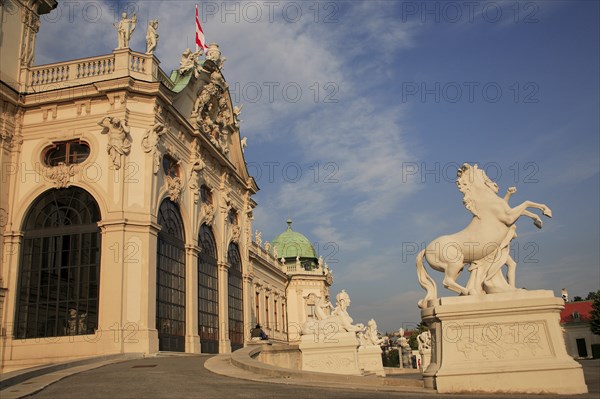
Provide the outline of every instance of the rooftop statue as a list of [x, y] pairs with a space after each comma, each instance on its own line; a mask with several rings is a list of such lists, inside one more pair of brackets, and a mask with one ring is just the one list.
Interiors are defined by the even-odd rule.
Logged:
[[194, 69], [197, 64], [197, 59], [201, 54], [201, 50], [193, 52], [188, 48], [182, 54], [180, 59], [179, 70], [179, 74], [183, 75], [190, 70]]
[[118, 34], [118, 45], [117, 49], [129, 48], [130, 39], [135, 29], [137, 21], [137, 17], [135, 12], [131, 18], [127, 18], [127, 13], [123, 11], [122, 18], [118, 24], [113, 24], [117, 30]]
[[158, 20], [149, 20], [146, 36], [146, 43], [147, 45], [146, 54], [153, 54], [157, 46], [158, 38], [159, 36], [157, 32], [158, 24]]
[[206, 59], [212, 61], [216, 64], [219, 69], [222, 69], [224, 64], [226, 60], [226, 58], [222, 57], [221, 54], [218, 44], [214, 43], [211, 43], [206, 51]]
[[[417, 304], [421, 308], [427, 307], [428, 300], [437, 298], [437, 288], [435, 282], [425, 270], [423, 262], [423, 256], [432, 268], [445, 273], [443, 283], [445, 287], [461, 295], [474, 295], [516, 291], [514, 278], [516, 263], [509, 255], [509, 243], [516, 235], [515, 222], [522, 216], [529, 216], [538, 228], [542, 228], [542, 221], [538, 215], [527, 210], [527, 208], [540, 209], [545, 216], [552, 217], [552, 212], [547, 205], [530, 201], [526, 201], [512, 208], [508, 205], [508, 199], [516, 192], [516, 188], [510, 188], [504, 198], [498, 196], [498, 185], [494, 182], [476, 165], [465, 164], [457, 171], [457, 186], [463, 194], [463, 204], [473, 215], [471, 222], [465, 229], [454, 234], [438, 237], [417, 255], [416, 267], [419, 283], [427, 292], [426, 297]], [[471, 275], [465, 288], [455, 281], [466, 264], [470, 264]], [[501, 270], [505, 263], [508, 269], [508, 282], [504, 277]]]

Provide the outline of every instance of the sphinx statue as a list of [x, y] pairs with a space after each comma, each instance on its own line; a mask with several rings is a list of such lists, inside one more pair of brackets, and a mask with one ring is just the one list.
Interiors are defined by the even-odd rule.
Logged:
[[332, 305], [328, 302], [324, 303], [322, 299], [317, 299], [315, 306], [316, 311], [315, 313], [316, 319], [309, 320], [304, 323], [301, 329], [301, 335], [316, 334], [329, 334], [339, 332], [362, 332], [365, 327], [360, 323], [354, 326], [353, 321], [347, 310], [351, 302], [350, 298], [344, 289], [336, 295], [336, 305], [329, 316], [323, 311], [327, 307]]

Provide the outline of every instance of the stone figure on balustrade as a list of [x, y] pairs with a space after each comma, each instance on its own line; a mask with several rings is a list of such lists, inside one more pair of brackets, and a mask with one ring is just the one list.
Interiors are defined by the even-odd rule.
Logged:
[[123, 11], [122, 18], [118, 24], [113, 24], [117, 30], [118, 34], [118, 45], [117, 49], [129, 48], [130, 39], [135, 29], [137, 21], [137, 17], [135, 12], [131, 18], [127, 18], [127, 13]]
[[146, 36], [146, 43], [147, 47], [146, 50], [146, 54], [153, 54], [157, 46], [158, 38], [159, 36], [157, 32], [158, 26], [158, 20], [149, 20]]

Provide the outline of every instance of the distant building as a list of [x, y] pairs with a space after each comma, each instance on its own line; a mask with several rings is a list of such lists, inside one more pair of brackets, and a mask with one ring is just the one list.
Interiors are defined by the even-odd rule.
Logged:
[[600, 336], [592, 333], [590, 327], [592, 305], [593, 301], [580, 301], [578, 302], [570, 302], [566, 303], [564, 308], [560, 315], [561, 318], [560, 323], [564, 330], [565, 343], [567, 347], [567, 352], [575, 358], [592, 358], [592, 350], [591, 345], [596, 344], [600, 344]]
[[316, 295], [327, 298], [333, 278], [306, 238], [290, 228], [269, 245], [252, 228], [257, 184], [248, 173], [240, 131], [240, 107], [234, 106], [222, 71], [223, 61], [218, 45], [211, 44], [203, 60], [189, 50], [182, 53], [180, 68], [167, 75], [154, 54], [134, 51], [126, 44], [104, 55], [35, 66], [34, 49], [41, 16], [57, 6], [56, 0], [0, 1], [0, 133], [0, 372], [91, 356], [121, 353], [153, 353], [164, 351], [195, 353], [226, 353], [248, 344], [252, 327], [259, 322], [272, 340], [282, 342], [296, 339], [299, 326], [309, 314]]

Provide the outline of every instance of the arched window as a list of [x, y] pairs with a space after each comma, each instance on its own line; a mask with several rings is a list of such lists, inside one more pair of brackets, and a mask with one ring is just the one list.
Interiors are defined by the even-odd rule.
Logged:
[[219, 314], [218, 305], [218, 275], [217, 252], [214, 236], [209, 226], [203, 224], [200, 229], [198, 240], [201, 250], [198, 257], [198, 328], [201, 344], [201, 353], [218, 353]]
[[168, 155], [163, 156], [163, 170], [165, 174], [165, 176], [170, 176], [171, 178], [180, 177], [180, 168], [179, 163], [175, 159]]
[[89, 157], [90, 151], [90, 147], [86, 142], [79, 140], [67, 141], [54, 143], [49, 147], [44, 150], [43, 158], [44, 162], [47, 166], [57, 166], [61, 163], [68, 165], [81, 163]]
[[164, 200], [159, 208], [158, 217], [158, 223], [161, 227], [158, 237], [157, 248], [157, 274], [156, 303], [156, 327], [158, 331], [159, 343], [159, 351], [185, 351], [185, 250], [183, 223], [177, 206], [169, 200]]
[[228, 281], [228, 306], [229, 328], [229, 336], [231, 343], [231, 347], [232, 351], [242, 348], [244, 343], [243, 302], [243, 285], [241, 257], [236, 243], [230, 243], [228, 250], [228, 260], [229, 264]]
[[93, 334], [98, 325], [99, 306], [98, 301], [100, 269], [100, 232], [97, 222], [101, 219], [97, 203], [89, 193], [76, 187], [66, 189], [53, 189], [42, 194], [33, 204], [26, 217], [23, 229], [24, 233], [19, 269], [18, 298], [15, 322], [15, 337], [23, 339], [88, 334]]

